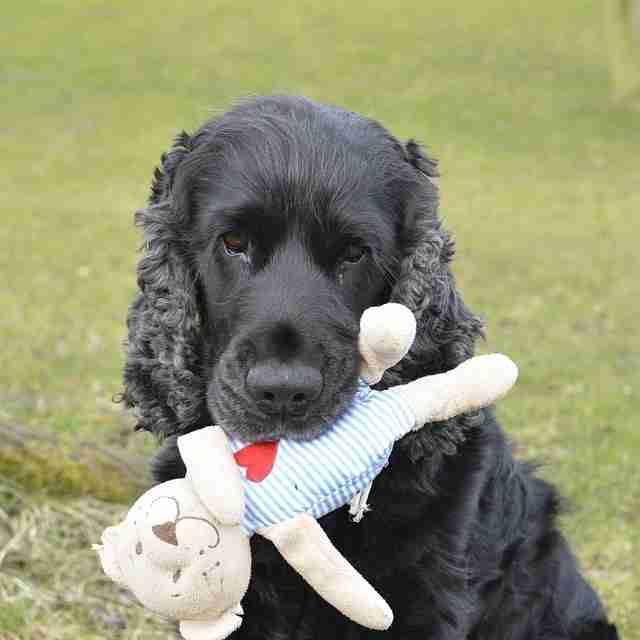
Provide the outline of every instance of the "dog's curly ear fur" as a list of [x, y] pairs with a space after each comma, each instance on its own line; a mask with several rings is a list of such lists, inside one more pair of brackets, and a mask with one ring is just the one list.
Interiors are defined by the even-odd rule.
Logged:
[[179, 165], [192, 148], [192, 139], [184, 130], [174, 139], [174, 144], [170, 151], [162, 154], [160, 166], [155, 168], [153, 178], [149, 200], [150, 205], [156, 204], [169, 198], [171, 194], [176, 170]]
[[[410, 140], [404, 148], [406, 161], [416, 169], [416, 186], [413, 197], [407, 204], [403, 244], [405, 252], [401, 259], [399, 272], [389, 300], [404, 304], [414, 312], [417, 320], [417, 333], [415, 342], [406, 357], [397, 365], [386, 372], [381, 385], [385, 387], [405, 383], [418, 377], [450, 370], [473, 355], [476, 339], [482, 335], [482, 323], [466, 306], [456, 288], [449, 264], [455, 251], [453, 242], [437, 217], [438, 196], [436, 187], [431, 179], [438, 175], [436, 161], [427, 157], [415, 141]], [[412, 457], [416, 458], [428, 453], [445, 452], [453, 453], [462, 435], [457, 428], [465, 419], [447, 421], [447, 429], [418, 431], [411, 441]], [[437, 443], [433, 436], [442, 436]]]
[[184, 131], [177, 138], [170, 152], [162, 156], [161, 165], [155, 172], [148, 207], [136, 212], [136, 224], [142, 228], [144, 239], [141, 258], [137, 267], [139, 292], [129, 310], [127, 321], [128, 331], [127, 351], [122, 399], [127, 406], [134, 408], [137, 418], [137, 428], [153, 432], [161, 437], [194, 427], [201, 413], [205, 395], [205, 385], [200, 369], [199, 355], [200, 325], [193, 272], [186, 259], [181, 236], [187, 212], [180, 211], [172, 192], [176, 170], [191, 149], [191, 139]]

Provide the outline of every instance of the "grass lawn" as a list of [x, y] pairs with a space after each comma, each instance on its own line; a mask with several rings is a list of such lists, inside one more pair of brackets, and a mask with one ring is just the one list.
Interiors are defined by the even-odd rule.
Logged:
[[136, 251], [141, 239], [132, 225], [133, 211], [144, 203], [153, 167], [177, 131], [191, 129], [241, 96], [277, 92], [298, 93], [372, 115], [401, 137], [417, 137], [441, 160], [442, 215], [458, 241], [457, 277], [469, 305], [487, 319], [487, 349], [505, 351], [521, 365], [521, 380], [499, 411], [523, 455], [551, 462], [544, 471], [576, 505], [563, 524], [585, 571], [601, 593], [626, 640], [640, 640], [640, 433], [636, 424], [640, 382], [639, 282], [640, 113], [611, 103], [601, 6], [595, 0], [484, 2], [298, 2], [263, 5], [251, 2], [117, 3], [72, 0], [6, 4], [2, 16], [12, 35], [0, 45], [2, 170], [0, 174], [0, 308], [0, 424], [57, 435], [61, 446], [25, 468], [0, 444], [0, 639], [166, 638], [166, 630], [101, 578], [87, 543], [122, 510], [122, 491], [109, 475], [97, 483], [66, 468], [78, 440], [143, 456], [153, 445], [148, 436], [130, 434], [132, 422], [110, 398], [119, 391], [126, 309], [134, 291]]

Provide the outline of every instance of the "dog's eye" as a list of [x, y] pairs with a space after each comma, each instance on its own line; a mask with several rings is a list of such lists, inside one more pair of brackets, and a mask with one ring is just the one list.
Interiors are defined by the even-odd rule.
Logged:
[[365, 248], [360, 245], [353, 244], [348, 246], [342, 255], [342, 260], [347, 263], [354, 264], [359, 262], [364, 256], [366, 252]]
[[243, 254], [247, 251], [249, 243], [247, 235], [240, 232], [230, 232], [223, 235], [222, 238], [225, 250], [228, 255], [233, 256]]

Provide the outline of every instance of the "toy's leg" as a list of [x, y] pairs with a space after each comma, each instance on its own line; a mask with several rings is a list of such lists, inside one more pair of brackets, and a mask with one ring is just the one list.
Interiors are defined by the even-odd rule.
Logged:
[[262, 535], [272, 541], [287, 562], [301, 575], [318, 594], [352, 620], [369, 628], [383, 630], [390, 626], [393, 620], [393, 613], [384, 599], [342, 555], [338, 552], [315, 519], [306, 514], [301, 514], [290, 520], [257, 531]]
[[517, 378], [518, 370], [515, 364], [507, 357], [501, 354], [490, 354], [471, 358], [449, 372], [424, 377], [404, 385], [398, 386], [388, 391], [400, 394], [416, 414], [416, 429], [427, 423], [445, 420], [461, 413], [490, 405], [504, 396], [511, 389]]
[[378, 307], [371, 307], [364, 311], [360, 323], [359, 349], [361, 356], [361, 376], [370, 386], [380, 381], [385, 370], [393, 366], [405, 356], [414, 341], [416, 330], [416, 321], [414, 315], [406, 306], [396, 303], [388, 303]]

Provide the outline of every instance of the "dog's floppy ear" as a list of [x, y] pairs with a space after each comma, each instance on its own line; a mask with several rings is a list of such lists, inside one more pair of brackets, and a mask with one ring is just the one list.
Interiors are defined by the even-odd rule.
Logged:
[[[415, 141], [411, 140], [404, 147], [405, 159], [415, 170], [412, 192], [406, 203], [404, 236], [402, 243], [404, 250], [397, 278], [391, 292], [390, 301], [404, 304], [412, 310], [417, 319], [417, 335], [411, 350], [399, 364], [387, 371], [382, 381], [382, 386], [401, 384], [425, 375], [450, 370], [473, 355], [475, 342], [482, 333], [482, 323], [466, 306], [456, 288], [449, 264], [454, 254], [454, 244], [437, 217], [438, 192], [431, 179], [438, 175], [436, 161], [429, 158]], [[421, 453], [434, 450], [435, 442], [422, 442], [420, 447], [417, 440], [432, 437], [422, 434], [416, 439], [414, 448], [418, 447]], [[454, 442], [458, 439], [453, 428], [449, 433]]]
[[173, 192], [175, 174], [181, 162], [191, 150], [191, 138], [184, 132], [178, 136], [170, 152], [162, 156], [162, 165], [155, 172], [148, 206], [136, 213], [136, 224], [142, 228], [144, 239], [141, 258], [137, 267], [139, 292], [129, 310], [127, 321], [128, 335], [123, 398], [126, 405], [134, 408], [138, 419], [137, 428], [151, 431], [162, 437], [172, 433], [187, 431], [195, 425], [205, 400], [205, 386], [201, 377], [199, 357], [200, 325], [193, 272], [187, 261], [181, 235], [188, 212], [181, 211]]
[[174, 144], [170, 151], [162, 154], [160, 166], [155, 169], [153, 177], [149, 199], [149, 205], [156, 204], [169, 197], [170, 197], [177, 168], [187, 154], [191, 151], [192, 145], [191, 137], [183, 130], [175, 139]]
[[427, 157], [415, 141], [410, 140], [404, 149], [406, 161], [416, 170], [410, 196], [406, 203], [402, 244], [404, 252], [401, 260], [399, 273], [389, 301], [402, 303], [411, 309], [419, 321], [433, 298], [433, 290], [436, 285], [434, 276], [441, 271], [442, 263], [449, 260], [447, 253], [451, 248], [445, 233], [441, 228], [437, 218], [438, 198], [437, 188], [430, 179], [438, 176], [436, 161]]

